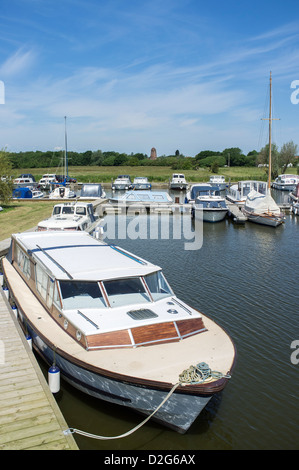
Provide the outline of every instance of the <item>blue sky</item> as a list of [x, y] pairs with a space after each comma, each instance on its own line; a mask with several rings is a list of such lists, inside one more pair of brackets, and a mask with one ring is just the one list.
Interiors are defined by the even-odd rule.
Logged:
[[230, 0], [129, 0], [1, 0], [0, 17], [0, 84], [4, 85], [4, 95], [0, 96], [0, 147], [9, 151], [52, 150], [64, 146], [64, 116], [67, 116], [68, 149], [80, 152], [99, 149], [130, 153], [142, 152], [149, 155], [152, 147], [156, 147], [158, 156], [173, 154], [177, 149], [186, 156], [193, 156], [202, 150], [220, 151], [230, 147], [240, 147], [245, 154], [254, 149], [258, 150], [267, 143], [267, 122], [260, 120], [268, 114], [268, 93], [270, 70], [273, 78], [273, 116], [281, 120], [273, 122], [273, 141], [280, 147], [291, 140], [299, 145], [299, 105], [291, 102], [292, 82], [299, 79], [299, 2], [292, 0], [238, 2]]

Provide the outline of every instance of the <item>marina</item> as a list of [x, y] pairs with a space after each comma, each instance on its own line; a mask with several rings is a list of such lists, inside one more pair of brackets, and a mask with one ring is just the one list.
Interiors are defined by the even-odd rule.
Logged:
[[[192, 301], [197, 308], [222, 323], [232, 336], [238, 351], [237, 362], [233, 377], [227, 389], [214, 397], [187, 433], [176, 437], [172, 430], [163, 430], [159, 424], [151, 420], [130, 436], [122, 439], [101, 441], [75, 434], [74, 438], [80, 449], [169, 449], [169, 440], [173, 449], [296, 448], [295, 430], [298, 424], [295, 410], [297, 401], [295, 389], [298, 385], [298, 366], [291, 362], [292, 351], [290, 347], [296, 336], [294, 332], [298, 331], [297, 306], [296, 285], [290, 281], [289, 268], [282, 262], [285, 257], [295, 256], [298, 252], [298, 217], [287, 211], [285, 224], [277, 229], [246, 223], [236, 223], [229, 217], [218, 224], [203, 224], [203, 244], [200, 250], [186, 252], [182, 239], [172, 239], [171, 235], [178, 218], [169, 217], [170, 239], [165, 240], [159, 236], [158, 240], [142, 239], [137, 235], [134, 239], [129, 237], [119, 240], [116, 232], [115, 239], [109, 238], [108, 243], [116, 243], [140, 256], [145, 249], [150, 253], [150, 260], [163, 265], [168, 278], [182, 299]], [[94, 397], [87, 397], [62, 380], [58, 401], [59, 407], [69, 425], [95, 435], [116, 436], [138, 426], [142, 419], [119, 406], [107, 403], [103, 406]], [[279, 206], [288, 207], [288, 194], [278, 191], [272, 191]], [[257, 380], [262, 381], [262, 393], [257, 404], [253, 386]], [[287, 400], [278, 400], [282, 385], [288, 387]], [[268, 339], [261, 333], [269, 322], [273, 326]], [[189, 213], [184, 214], [183, 220], [195, 230]], [[126, 217], [126, 224], [131, 224], [136, 214], [130, 212]], [[278, 359], [281, 378], [274, 378]], [[182, 193], [177, 206], [187, 206]], [[145, 212], [141, 217], [148, 221], [154, 216]], [[41, 368], [47, 375], [47, 369], [43, 361], [38, 359]], [[278, 298], [282, 299], [279, 309], [273, 308]], [[220, 282], [221, 292], [215, 288], [215, 280]], [[96, 203], [98, 212], [106, 202]], [[261, 275], [266, 267], [271, 276]], [[104, 219], [109, 222], [110, 215], [106, 213]], [[118, 225], [118, 217], [111, 216]], [[206, 267], [204, 276], [200, 267]], [[274, 350], [272, 342], [277, 335]], [[273, 249], [276, 257], [269, 256]], [[275, 274], [276, 267], [279, 271], [279, 276]], [[256, 291], [253, 298], [250, 293]], [[293, 241], [289, 246], [288, 239]]]

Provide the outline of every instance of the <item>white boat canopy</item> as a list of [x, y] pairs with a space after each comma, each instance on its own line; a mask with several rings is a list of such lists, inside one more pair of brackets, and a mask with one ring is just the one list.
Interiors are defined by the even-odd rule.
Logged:
[[162, 269], [160, 267], [142, 259], [114, 245], [109, 245], [104, 242], [91, 237], [87, 232], [77, 232], [36, 232], [31, 232], [16, 234], [12, 235], [22, 247], [38, 261], [40, 261], [55, 278], [59, 280], [89, 280], [93, 281], [124, 278], [136, 276], [144, 276]]

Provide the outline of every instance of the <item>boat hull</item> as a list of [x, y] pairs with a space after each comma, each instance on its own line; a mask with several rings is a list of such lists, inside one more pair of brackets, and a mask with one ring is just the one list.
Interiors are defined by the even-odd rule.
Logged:
[[133, 189], [136, 190], [150, 190], [151, 188], [151, 183], [139, 183], [137, 184], [133, 184]]
[[224, 220], [228, 212], [228, 209], [220, 209], [214, 208], [213, 210], [209, 209], [204, 209], [206, 208], [200, 209], [194, 208], [194, 216], [196, 220], [202, 220], [205, 222], [216, 223]]
[[261, 215], [253, 213], [246, 211], [243, 207], [243, 212], [246, 217], [247, 215], [247, 217], [249, 221], [257, 224], [269, 226], [274, 227], [276, 227], [282, 224], [283, 224], [284, 221], [282, 217], [277, 216], [265, 215]]
[[186, 190], [186, 189], [188, 185], [187, 183], [171, 183], [170, 185], [170, 189], [175, 190]]
[[279, 183], [273, 182], [272, 185], [273, 188], [278, 190], [287, 191], [292, 191], [296, 188], [296, 184], [298, 183]]
[[[61, 376], [67, 382], [77, 389], [88, 395], [117, 405], [124, 406], [146, 416], [152, 414], [165, 398], [170, 390], [160, 390], [137, 385], [129, 382], [125, 383], [91, 371], [76, 364], [70, 360], [63, 357], [57, 352], [55, 354], [55, 362], [60, 370]], [[159, 409], [152, 419], [169, 428], [181, 433], [185, 433], [189, 428], [210, 400], [213, 394], [209, 395], [196, 396], [179, 393], [173, 393], [163, 406]], [[53, 351], [33, 329], [29, 327], [28, 332], [32, 338], [34, 348], [37, 352], [50, 367], [53, 363]]]

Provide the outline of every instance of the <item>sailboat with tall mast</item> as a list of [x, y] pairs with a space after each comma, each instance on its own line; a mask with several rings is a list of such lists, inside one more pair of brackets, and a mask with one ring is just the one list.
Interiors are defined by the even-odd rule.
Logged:
[[270, 71], [270, 89], [269, 122], [269, 159], [268, 182], [266, 191], [262, 193], [254, 189], [250, 191], [247, 197], [243, 208], [242, 209], [243, 213], [247, 216], [249, 221], [260, 224], [275, 227], [281, 225], [284, 221], [284, 216], [281, 212], [278, 206], [271, 195], [271, 184], [272, 148], [272, 113], [272, 75]]

